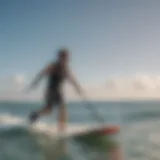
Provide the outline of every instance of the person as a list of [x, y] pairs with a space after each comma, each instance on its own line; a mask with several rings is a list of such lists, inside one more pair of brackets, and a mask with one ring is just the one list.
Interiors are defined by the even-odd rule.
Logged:
[[80, 84], [78, 84], [69, 67], [69, 51], [66, 49], [60, 49], [58, 52], [57, 56], [57, 60], [48, 64], [46, 67], [44, 67], [36, 77], [34, 81], [32, 82], [29, 90], [34, 88], [42, 78], [42, 77], [46, 77], [48, 78], [47, 89], [46, 87], [45, 103], [44, 107], [38, 111], [33, 111], [29, 116], [29, 120], [32, 125], [39, 117], [47, 114], [51, 112], [53, 106], [57, 105], [58, 107], [57, 109], [59, 110], [58, 123], [58, 130], [63, 131], [64, 131], [65, 127], [66, 115], [66, 106], [62, 91], [62, 87], [64, 80], [68, 79], [75, 88], [80, 95], [83, 95], [82, 90], [80, 86]]

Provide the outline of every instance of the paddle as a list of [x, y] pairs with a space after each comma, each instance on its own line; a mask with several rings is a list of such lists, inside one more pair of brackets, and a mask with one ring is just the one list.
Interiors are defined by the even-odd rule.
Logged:
[[89, 101], [84, 95], [83, 97], [83, 101], [85, 108], [86, 108], [93, 114], [91, 114], [94, 120], [96, 118], [97, 121], [102, 124], [105, 125], [105, 120], [102, 115], [101, 116], [99, 112], [98, 114], [97, 106], [90, 102]]

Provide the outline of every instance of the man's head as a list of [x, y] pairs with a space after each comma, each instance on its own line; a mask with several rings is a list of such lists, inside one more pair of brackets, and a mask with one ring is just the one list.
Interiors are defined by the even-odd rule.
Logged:
[[59, 62], [66, 63], [68, 62], [69, 58], [69, 51], [66, 49], [60, 49], [58, 52], [58, 57], [57, 57]]

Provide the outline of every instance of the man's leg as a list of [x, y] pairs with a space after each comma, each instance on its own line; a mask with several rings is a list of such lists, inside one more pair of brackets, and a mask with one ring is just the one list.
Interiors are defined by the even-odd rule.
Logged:
[[39, 118], [41, 116], [45, 115], [51, 112], [52, 107], [54, 100], [52, 96], [52, 93], [49, 91], [47, 91], [45, 98], [45, 105], [41, 110], [34, 112], [31, 113], [30, 118], [30, 122], [32, 123], [36, 121], [38, 117]]
[[59, 107], [59, 111], [58, 120], [58, 131], [61, 132], [65, 131], [66, 125], [66, 108], [65, 104], [61, 104]]
[[30, 118], [30, 122], [32, 123], [36, 121], [38, 117], [39, 118], [41, 116], [43, 116], [51, 112], [52, 105], [46, 105], [46, 106], [41, 109], [42, 110], [36, 111], [31, 113]]
[[51, 112], [52, 108], [52, 105], [46, 105], [46, 106], [42, 108], [42, 109], [38, 111], [39, 116], [42, 116], [47, 114]]

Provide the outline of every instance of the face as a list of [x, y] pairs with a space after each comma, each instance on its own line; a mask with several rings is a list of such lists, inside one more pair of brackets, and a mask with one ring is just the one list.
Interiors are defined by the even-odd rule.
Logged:
[[68, 63], [69, 60], [68, 53], [64, 53], [59, 56], [61, 57], [59, 57], [61, 62], [64, 63]]

